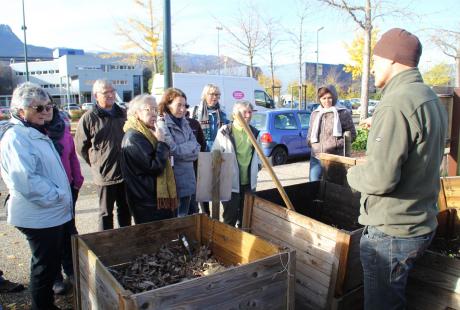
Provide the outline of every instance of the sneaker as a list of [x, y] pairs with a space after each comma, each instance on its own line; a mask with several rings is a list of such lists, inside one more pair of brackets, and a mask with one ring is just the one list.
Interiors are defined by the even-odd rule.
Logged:
[[66, 286], [64, 282], [60, 280], [56, 280], [58, 281], [55, 281], [53, 286], [52, 288], [54, 292], [54, 294], [59, 295], [64, 295], [66, 292]]

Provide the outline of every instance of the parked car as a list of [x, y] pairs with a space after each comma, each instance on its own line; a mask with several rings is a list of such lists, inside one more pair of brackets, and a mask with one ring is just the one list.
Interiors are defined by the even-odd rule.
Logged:
[[[368, 116], [372, 116], [376, 108], [380, 101], [371, 99], [368, 102]], [[358, 112], [361, 113], [361, 105], [358, 109]]]
[[352, 112], [353, 106], [352, 102], [348, 99], [340, 99], [342, 100], [338, 100], [338, 104], [339, 104], [346, 108], [351, 112]]
[[76, 104], [65, 104], [63, 105], [62, 106], [62, 112], [63, 110], [67, 114], [70, 119], [74, 118], [72, 117], [77, 117], [81, 116], [82, 112], [82, 109]]
[[1, 107], [0, 110], [0, 120], [4, 120], [9, 119], [11, 118], [10, 109], [11, 108], [5, 107]]
[[307, 145], [306, 140], [310, 118], [310, 112], [305, 110], [289, 109], [277, 109], [279, 110], [263, 111], [254, 113], [251, 121], [251, 125], [257, 128], [260, 132], [259, 137], [264, 154], [269, 158], [270, 162], [273, 166], [278, 165], [285, 164], [289, 158], [299, 156], [308, 156], [310, 153], [310, 149]]
[[95, 105], [95, 103], [89, 102], [85, 103], [83, 103], [81, 109], [87, 111], [85, 110], [89, 110], [92, 109]]

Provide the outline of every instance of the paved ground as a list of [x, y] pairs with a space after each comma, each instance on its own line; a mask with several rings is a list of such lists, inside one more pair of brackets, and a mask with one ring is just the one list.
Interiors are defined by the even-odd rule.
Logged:
[[[6, 214], [3, 203], [7, 193], [4, 183], [0, 180], [0, 268], [9, 280], [22, 283], [27, 286], [29, 279], [29, 268], [30, 253], [26, 240], [20, 232], [6, 223]], [[81, 191], [76, 207], [76, 222], [77, 228], [80, 234], [97, 231], [97, 212], [98, 201], [97, 196], [90, 173], [89, 168], [86, 164], [82, 164], [83, 174], [85, 177], [85, 182]], [[288, 185], [306, 182], [308, 177], [309, 165], [308, 161], [303, 160], [299, 160], [286, 165], [274, 167], [275, 172], [283, 185]], [[0, 294], [0, 310], [5, 309], [29, 309], [30, 299], [27, 291], [22, 293], [10, 294]], [[259, 174], [258, 190], [270, 188], [274, 188], [274, 184], [265, 168]], [[63, 307], [68, 306], [71, 302], [73, 296], [69, 295], [57, 300], [57, 305]]]

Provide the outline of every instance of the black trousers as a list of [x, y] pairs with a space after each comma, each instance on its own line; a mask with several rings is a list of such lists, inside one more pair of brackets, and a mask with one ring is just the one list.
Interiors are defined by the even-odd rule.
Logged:
[[[71, 240], [72, 235], [78, 234], [75, 223], [75, 209], [76, 201], [78, 198], [79, 190], [71, 186], [72, 195], [73, 203], [73, 210], [74, 218], [70, 221], [64, 225], [63, 248], [61, 262], [62, 268], [64, 272], [68, 277], [74, 274], [73, 267], [73, 262]], [[63, 280], [62, 274], [60, 271], [57, 276], [56, 280]]]
[[231, 196], [231, 200], [222, 203], [223, 207], [223, 222], [234, 227], [236, 223], [238, 228], [242, 226], [243, 213], [244, 205], [244, 199], [245, 193], [251, 191], [250, 185], [240, 185], [240, 192], [236, 193], [232, 192]]
[[113, 219], [113, 213], [115, 202], [117, 206], [117, 211], [118, 223], [120, 227], [123, 227], [131, 225], [131, 217], [128, 205], [124, 186], [124, 182], [116, 184], [105, 186], [98, 186], [99, 202], [99, 229], [100, 231], [114, 228]]
[[57, 226], [48, 228], [37, 229], [16, 227], [26, 236], [32, 254], [29, 290], [32, 296], [32, 310], [40, 310], [57, 309], [54, 305], [54, 293], [52, 289], [53, 284], [60, 269], [61, 257], [63, 241], [64, 231], [64, 226], [68, 223]]

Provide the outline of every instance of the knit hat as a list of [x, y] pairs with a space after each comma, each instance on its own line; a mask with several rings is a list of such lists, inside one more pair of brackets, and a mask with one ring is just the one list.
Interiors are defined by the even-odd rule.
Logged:
[[382, 36], [376, 44], [374, 48], [373, 54], [384, 58], [392, 60], [398, 63], [412, 67], [417, 67], [422, 53], [422, 46], [418, 38], [418, 37], [403, 29], [399, 28], [393, 28], [382, 35]]

